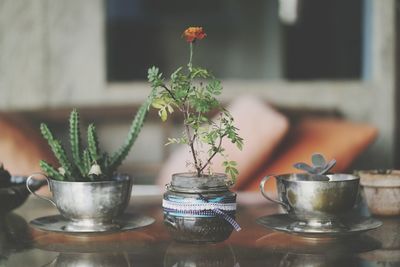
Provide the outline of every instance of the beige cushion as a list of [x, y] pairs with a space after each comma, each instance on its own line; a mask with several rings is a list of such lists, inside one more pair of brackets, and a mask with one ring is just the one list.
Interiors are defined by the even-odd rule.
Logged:
[[[237, 162], [239, 173], [237, 184], [238, 187], [252, 176], [262, 165], [269, 157], [284, 136], [288, 129], [288, 122], [286, 118], [271, 107], [256, 97], [247, 95], [239, 97], [227, 107], [235, 119], [235, 125], [239, 130], [239, 134], [244, 140], [244, 147], [242, 152], [227, 140], [223, 141], [223, 146], [226, 150], [226, 154], [229, 155], [229, 159]], [[187, 146], [181, 146], [173, 152], [166, 161], [159, 174], [157, 184], [164, 185], [169, 182], [173, 173], [189, 171], [185, 163], [192, 160]], [[214, 157], [212, 168], [214, 172], [225, 172], [222, 163], [224, 160], [222, 157]]]

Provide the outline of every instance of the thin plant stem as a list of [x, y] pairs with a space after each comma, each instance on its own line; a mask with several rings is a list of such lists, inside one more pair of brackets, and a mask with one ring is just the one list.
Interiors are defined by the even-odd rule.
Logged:
[[223, 135], [221, 135], [220, 138], [219, 143], [214, 152], [208, 159], [207, 161], [198, 172], [199, 173], [203, 172], [204, 169], [209, 165], [211, 161], [216, 155], [220, 150], [222, 145], [222, 142], [223, 138], [227, 135], [225, 134]]
[[187, 140], [188, 140], [194, 163], [196, 170], [198, 178], [199, 177], [201, 176], [201, 166], [199, 166], [194, 146], [195, 134], [192, 139], [192, 137], [190, 131], [190, 127], [186, 122], [188, 118], [188, 114], [189, 112], [187, 109], [187, 111], [183, 113], [184, 117], [184, 122], [185, 132], [187, 136]]
[[189, 59], [188, 68], [190, 72], [192, 71], [192, 67], [193, 51], [193, 42], [190, 42], [190, 55]]
[[[201, 175], [201, 166], [199, 166], [199, 164], [194, 146], [194, 142], [196, 137], [195, 133], [192, 138], [190, 131], [190, 127], [186, 122], [189, 117], [190, 110], [189, 107], [189, 103], [188, 105], [184, 104], [183, 110], [187, 111], [183, 113], [184, 117], [184, 120], [185, 132], [187, 136], [187, 140], [188, 140], [191, 152], [194, 162], [195, 167], [197, 174], [198, 177], [202, 176]], [[191, 75], [192, 69], [193, 49], [193, 42], [190, 42], [190, 49], [189, 61], [188, 65], [189, 75]]]

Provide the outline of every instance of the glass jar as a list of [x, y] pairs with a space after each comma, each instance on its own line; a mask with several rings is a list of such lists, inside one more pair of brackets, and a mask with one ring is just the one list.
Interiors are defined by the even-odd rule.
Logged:
[[192, 173], [179, 173], [173, 175], [171, 183], [167, 185], [167, 190], [164, 195], [163, 200], [164, 222], [174, 240], [188, 242], [218, 242], [226, 240], [230, 235], [235, 227], [238, 231], [240, 228], [235, 221], [236, 207], [236, 194], [228, 190], [230, 189], [226, 174], [216, 174], [199, 177]]

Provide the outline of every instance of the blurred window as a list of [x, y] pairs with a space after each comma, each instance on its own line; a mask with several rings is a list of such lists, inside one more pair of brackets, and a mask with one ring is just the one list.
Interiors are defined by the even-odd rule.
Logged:
[[188, 55], [188, 45], [179, 37], [186, 26], [203, 26], [209, 36], [196, 50], [195, 64], [210, 68], [220, 79], [283, 79], [298, 80], [321, 79], [359, 79], [362, 71], [362, 0], [287, 0], [297, 4], [296, 8], [297, 16], [291, 15], [289, 24], [280, 16], [285, 0], [269, 0], [204, 0], [200, 1], [190, 0], [107, 0], [107, 77], [110, 82], [146, 80], [146, 69], [153, 65], [159, 66], [164, 73], [171, 73], [176, 67], [187, 63]]

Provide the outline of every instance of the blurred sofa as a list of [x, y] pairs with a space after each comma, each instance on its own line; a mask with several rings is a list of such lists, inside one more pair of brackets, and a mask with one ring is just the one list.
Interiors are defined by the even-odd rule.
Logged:
[[[237, 191], [257, 191], [261, 179], [267, 175], [299, 172], [291, 166], [297, 162], [309, 162], [312, 154], [316, 152], [321, 153], [329, 160], [335, 158], [338, 162], [332, 171], [337, 172], [347, 172], [353, 161], [375, 140], [378, 133], [376, 128], [370, 125], [352, 122], [337, 118], [326, 118], [307, 116], [296, 121], [292, 121], [259, 98], [249, 95], [244, 95], [239, 97], [227, 107], [235, 119], [235, 126], [239, 128], [239, 133], [244, 139], [244, 148], [241, 152], [231, 143], [225, 142], [224, 147], [231, 160], [237, 161], [239, 174], [235, 187]], [[170, 155], [164, 164], [157, 179], [157, 183], [162, 186], [169, 182], [172, 173], [186, 171], [186, 162], [191, 159], [186, 146], [181, 146]], [[213, 165], [213, 172], [223, 172], [222, 158], [216, 158]], [[271, 191], [276, 187], [273, 180], [267, 185]]]
[[[227, 107], [234, 117], [240, 134], [244, 139], [244, 146], [243, 151], [238, 150], [235, 145], [225, 141], [224, 146], [230, 159], [238, 162], [239, 175], [234, 189], [241, 191], [257, 191], [260, 180], [266, 175], [298, 172], [291, 166], [296, 162], [309, 162], [311, 154], [318, 152], [326, 156], [328, 160], [334, 158], [338, 161], [333, 171], [338, 172], [348, 172], [352, 163], [375, 139], [378, 133], [375, 127], [365, 124], [351, 122], [340, 118], [305, 116], [299, 116], [300, 119], [293, 120], [255, 96], [245, 95], [239, 97]], [[39, 129], [35, 127], [24, 117], [0, 114], [0, 160], [12, 174], [27, 175], [39, 171], [39, 160], [44, 159], [53, 164], [56, 162], [47, 144], [40, 135]], [[190, 159], [190, 154], [185, 146], [181, 146], [174, 150], [163, 164], [155, 182], [161, 186], [169, 182], [172, 173], [187, 171], [186, 161]], [[213, 172], [223, 172], [222, 159], [217, 157], [213, 162]], [[273, 181], [267, 185], [271, 189], [275, 188]]]

